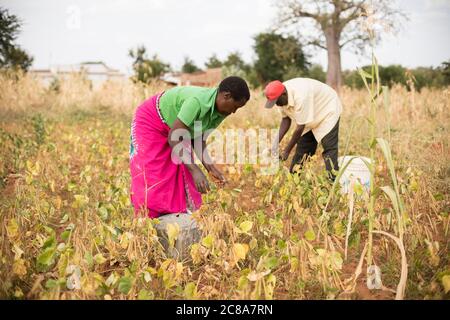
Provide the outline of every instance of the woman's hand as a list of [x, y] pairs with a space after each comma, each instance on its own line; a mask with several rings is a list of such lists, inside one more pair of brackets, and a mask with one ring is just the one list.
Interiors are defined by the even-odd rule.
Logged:
[[215, 178], [219, 180], [221, 183], [225, 183], [226, 181], [226, 180], [221, 171], [213, 164], [209, 164], [205, 165], [205, 167], [210, 174]]
[[207, 193], [210, 189], [209, 184], [207, 179], [201, 170], [201, 169], [196, 166], [195, 166], [191, 172], [192, 175], [197, 189], [200, 193]]

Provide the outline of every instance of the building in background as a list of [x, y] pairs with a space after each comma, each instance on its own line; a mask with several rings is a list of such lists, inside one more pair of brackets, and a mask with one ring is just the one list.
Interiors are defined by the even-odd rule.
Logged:
[[29, 69], [29, 74], [31, 74], [41, 81], [41, 82], [44, 86], [49, 87], [56, 78], [56, 75], [49, 69], [31, 69], [30, 71]]
[[125, 81], [127, 77], [115, 69], [108, 67], [104, 62], [98, 61], [100, 62], [84, 62], [79, 64], [69, 65], [63, 65], [53, 66], [48, 69], [36, 69], [30, 70], [30, 73], [34, 75], [45, 84], [43, 85], [49, 86], [54, 80], [62, 80], [74, 74], [83, 74], [92, 84], [92, 88], [97, 88], [107, 81]]
[[181, 81], [181, 77], [182, 73], [178, 72], [169, 72], [167, 73], [166, 73], [162, 76], [159, 79], [166, 83], [167, 85], [172, 86], [176, 86], [180, 85]]
[[[100, 87], [105, 81], [125, 81], [129, 78], [124, 74], [115, 69], [109, 68], [104, 62], [84, 62], [79, 64], [67, 65], [57, 65], [53, 66], [48, 69], [33, 69], [28, 72], [36, 77], [46, 86], [50, 86], [56, 80], [63, 80], [72, 75], [77, 74], [82, 74], [91, 82], [94, 89]], [[171, 86], [190, 86], [213, 87], [218, 86], [222, 78], [222, 68], [214, 68], [190, 73], [173, 72], [167, 73], [160, 77], [160, 80]]]
[[190, 86], [213, 87], [218, 86], [218, 85], [222, 79], [222, 68], [213, 68], [191, 73], [167, 73], [160, 78], [163, 81], [170, 85], [177, 86]]

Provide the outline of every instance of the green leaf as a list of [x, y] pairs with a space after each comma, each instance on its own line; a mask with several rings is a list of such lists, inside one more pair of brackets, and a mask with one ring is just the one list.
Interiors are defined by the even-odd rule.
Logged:
[[118, 287], [118, 291], [124, 294], [128, 294], [132, 287], [132, 279], [133, 278], [126, 276], [119, 278]]
[[299, 263], [299, 261], [297, 257], [292, 257], [290, 263], [290, 272], [295, 272], [297, 270]]
[[180, 230], [180, 226], [176, 223], [173, 224], [169, 223], [166, 228], [169, 244], [170, 247], [173, 248], [175, 244], [175, 242], [179, 234]]
[[392, 204], [397, 215], [398, 216], [400, 216], [400, 210], [398, 204], [398, 200], [397, 195], [393, 189], [389, 186], [383, 186], [385, 187], [381, 187], [381, 188], [386, 194], [389, 198]]
[[89, 268], [91, 268], [93, 266], [93, 262], [94, 263], [92, 254], [90, 252], [86, 252], [84, 256], [85, 259], [87, 263]]
[[442, 193], [436, 193], [438, 194], [434, 194], [433, 196], [436, 201], [443, 201], [444, 199], [444, 197]]
[[104, 221], [106, 221], [108, 218], [108, 211], [105, 207], [101, 207], [98, 212], [99, 212], [100, 218]]
[[315, 234], [313, 230], [310, 229], [308, 230], [304, 233], [304, 235], [306, 239], [306, 240], [310, 241], [314, 241], [316, 238]]
[[58, 281], [53, 279], [49, 279], [45, 284], [45, 286], [47, 289], [51, 289], [55, 288], [60, 285], [59, 284]]
[[335, 231], [336, 235], [341, 236], [345, 234], [345, 230], [344, 225], [343, 225], [341, 220], [336, 220], [333, 225], [334, 233]]
[[61, 238], [63, 241], [67, 241], [70, 235], [71, 231], [72, 230], [65, 230], [65, 231], [61, 233]]
[[372, 75], [368, 73], [361, 68], [362, 69], [358, 69], [358, 71], [368, 92], [372, 95], [372, 92], [367, 82], [367, 79], [372, 79]]
[[372, 75], [367, 72], [363, 69], [362, 68], [358, 68], [358, 71], [361, 77], [369, 79], [372, 79]]
[[56, 253], [56, 248], [47, 248], [37, 257], [38, 269], [43, 270], [52, 265], [54, 261], [55, 251]]
[[145, 289], [141, 289], [138, 295], [138, 300], [152, 300], [154, 299], [154, 295], [153, 292], [149, 291]]
[[274, 289], [276, 282], [276, 276], [272, 274], [270, 274], [267, 278], [265, 284], [264, 291], [265, 297], [268, 301], [269, 300], [273, 299], [273, 295]]
[[52, 248], [56, 247], [56, 238], [54, 234], [47, 238], [43, 245], [42, 249], [44, 250], [48, 248]]
[[253, 250], [257, 245], [257, 243], [258, 243], [256, 238], [252, 238], [252, 239], [249, 243], [249, 248]]
[[359, 181], [356, 181], [353, 187], [354, 192], [359, 196], [361, 196], [362, 195], [364, 191], [362, 186], [360, 182], [359, 184]]
[[195, 283], [194, 282], [190, 282], [185, 286], [184, 293], [185, 297], [190, 300], [198, 298], [197, 297], [197, 288]]
[[67, 188], [68, 191], [71, 192], [76, 189], [77, 185], [75, 183], [71, 182], [69, 182]]
[[74, 197], [75, 201], [72, 203], [72, 207], [75, 208], [80, 208], [80, 209], [87, 205], [89, 202], [89, 197], [85, 196], [87, 195], [79, 194], [75, 194]]
[[241, 290], [247, 287], [248, 285], [249, 279], [248, 281], [247, 276], [244, 276], [244, 275], [240, 277], [238, 281], [238, 289]]
[[214, 240], [212, 236], [213, 235], [209, 235], [205, 237], [202, 240], [202, 245], [208, 248], [211, 248], [213, 244], [213, 240]]
[[94, 259], [95, 263], [100, 265], [106, 262], [107, 261], [106, 257], [105, 259], [101, 253], [99, 253], [95, 255], [93, 259]]
[[278, 265], [278, 261], [277, 257], [269, 257], [264, 260], [264, 265], [267, 269], [271, 269], [275, 268]]
[[277, 245], [278, 249], [283, 250], [285, 250], [287, 246], [286, 242], [284, 240], [280, 239], [277, 241]]
[[9, 238], [13, 238], [17, 236], [18, 234], [19, 226], [16, 220], [15, 219], [11, 219], [8, 223], [6, 228], [7, 232]]
[[243, 233], [247, 233], [252, 229], [253, 223], [252, 221], [245, 221], [241, 223], [239, 227], [240, 229]]
[[330, 254], [330, 261], [332, 265], [334, 268], [335, 269], [342, 270], [343, 260], [339, 252], [337, 252], [335, 251]]
[[248, 245], [244, 244], [236, 243], [233, 246], [233, 252], [235, 256], [239, 259], [240, 259], [244, 260], [249, 250], [249, 249]]
[[447, 294], [450, 290], [450, 275], [446, 275], [442, 277], [442, 284], [444, 288], [445, 293]]

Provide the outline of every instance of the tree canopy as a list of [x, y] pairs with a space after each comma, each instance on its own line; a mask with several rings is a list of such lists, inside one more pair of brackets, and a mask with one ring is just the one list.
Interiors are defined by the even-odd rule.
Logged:
[[277, 29], [289, 32], [300, 38], [303, 44], [327, 50], [328, 57], [327, 78], [327, 83], [335, 88], [339, 88], [342, 84], [341, 49], [346, 48], [359, 52], [363, 50], [370, 41], [377, 42], [385, 31], [396, 31], [400, 23], [405, 16], [397, 7], [395, 0], [379, 0], [375, 1], [367, 0], [281, 0], [277, 2], [279, 13]]
[[184, 73], [193, 73], [201, 70], [195, 63], [194, 61], [187, 56], [185, 56], [183, 65], [181, 71]]
[[258, 80], [262, 83], [266, 83], [272, 80], [284, 80], [295, 75], [300, 75], [305, 73], [309, 65], [300, 43], [295, 37], [291, 36], [286, 37], [275, 33], [259, 33], [254, 39], [254, 50], [256, 54], [256, 59], [254, 67]]
[[17, 16], [9, 13], [7, 9], [0, 7], [0, 68], [18, 68], [26, 71], [32, 65], [33, 59], [29, 54], [18, 46], [15, 42], [20, 31], [21, 27], [21, 22]]
[[166, 72], [170, 70], [170, 65], [165, 63], [155, 54], [152, 58], [148, 58], [147, 55], [146, 48], [143, 46], [139, 46], [135, 49], [129, 49], [129, 55], [133, 60], [133, 67], [134, 73], [133, 80], [148, 83], [151, 79], [156, 78], [160, 76]]

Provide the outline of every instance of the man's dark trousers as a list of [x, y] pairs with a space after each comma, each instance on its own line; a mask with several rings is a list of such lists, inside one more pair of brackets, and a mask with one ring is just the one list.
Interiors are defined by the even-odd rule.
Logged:
[[[338, 148], [339, 126], [339, 119], [338, 121], [331, 131], [323, 137], [321, 143], [324, 150], [323, 151], [322, 155], [324, 159], [326, 168], [329, 174], [331, 179], [334, 180], [335, 176], [332, 171], [333, 169], [337, 171], [339, 170], [338, 163]], [[296, 151], [291, 164], [290, 169], [291, 173], [295, 173], [294, 166], [299, 163], [301, 169], [304, 162], [310, 157], [315, 154], [318, 144], [311, 130], [305, 134], [298, 140], [297, 145]]]

